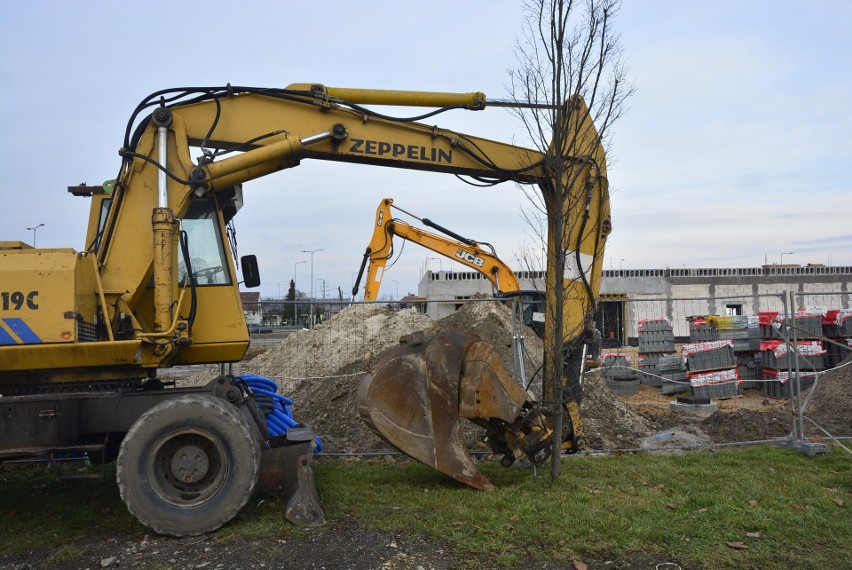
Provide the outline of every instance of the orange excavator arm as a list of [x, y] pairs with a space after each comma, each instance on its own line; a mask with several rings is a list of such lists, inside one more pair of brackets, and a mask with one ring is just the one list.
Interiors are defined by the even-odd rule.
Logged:
[[489, 252], [482, 248], [478, 242], [463, 237], [425, 218], [421, 219], [409, 214], [426, 225], [453, 237], [448, 238], [411, 225], [401, 219], [393, 217], [391, 208], [401, 209], [393, 205], [393, 199], [387, 198], [382, 200], [377, 209], [372, 238], [366, 250], [352, 293], [355, 297], [366, 265], [368, 265], [366, 281], [364, 287], [364, 301], [376, 301], [387, 262], [392, 257], [394, 236], [413, 242], [483, 274], [490, 282], [499, 294], [518, 291], [520, 287], [519, 281], [512, 270], [503, 261], [499, 259], [493, 249]]

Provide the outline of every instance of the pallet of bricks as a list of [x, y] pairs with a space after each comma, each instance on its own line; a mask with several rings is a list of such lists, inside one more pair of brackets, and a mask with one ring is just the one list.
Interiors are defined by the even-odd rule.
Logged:
[[664, 383], [659, 366], [660, 360], [665, 357], [675, 355], [675, 347], [673, 330], [671, 322], [664, 318], [641, 320], [638, 325], [639, 359], [639, 381], [643, 385], [662, 388]]
[[657, 364], [657, 368], [662, 379], [662, 385], [660, 388], [660, 394], [691, 393], [691, 387], [684, 358], [678, 354], [660, 356]]
[[687, 365], [687, 374], [694, 396], [703, 398], [720, 399], [734, 398], [740, 394], [740, 381], [737, 370], [737, 363], [732, 340], [716, 340], [694, 343], [690, 343], [683, 346], [682, 353]]
[[711, 315], [705, 318], [716, 335], [715, 340], [728, 340], [732, 341], [736, 362], [737, 375], [741, 383], [741, 388], [759, 388], [760, 369], [757, 357], [760, 349], [761, 331], [759, 325], [759, 318], [755, 316], [735, 315], [727, 316]]
[[[826, 353], [821, 340], [823, 332], [823, 313], [801, 310], [794, 315], [791, 322], [778, 312], [759, 312], [759, 319], [762, 336], [760, 347], [759, 360], [763, 382], [763, 394], [769, 397], [779, 399], [789, 399], [795, 382], [797, 367], [799, 386], [803, 390], [812, 386], [819, 372], [825, 369]], [[795, 336], [796, 344], [792, 343]]]
[[629, 396], [636, 393], [639, 389], [640, 385], [639, 379], [636, 378], [636, 371], [632, 368], [630, 360], [630, 355], [625, 353], [604, 353], [602, 357], [600, 370], [606, 384], [614, 394], [622, 396]]
[[833, 309], [827, 311], [823, 317], [822, 322], [823, 335], [827, 340], [824, 347], [826, 351], [826, 367], [831, 368], [839, 364], [852, 354], [852, 309]]

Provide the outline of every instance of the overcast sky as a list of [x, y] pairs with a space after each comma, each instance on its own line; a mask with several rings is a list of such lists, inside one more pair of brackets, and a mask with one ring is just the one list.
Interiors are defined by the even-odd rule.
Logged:
[[[616, 24], [636, 91], [625, 117], [614, 126], [609, 169], [614, 230], [606, 251], [606, 268], [750, 267], [779, 262], [852, 265], [852, 142], [852, 46], [850, 2], [626, 0]], [[516, 63], [513, 47], [522, 30], [520, 0], [401, 2], [397, 1], [351, 2], [220, 1], [190, 2], [5, 2], [0, 27], [0, 165], [0, 240], [33, 241], [32, 225], [45, 224], [36, 232], [37, 246], [83, 248], [89, 202], [66, 194], [68, 184], [98, 184], [116, 176], [124, 127], [135, 105], [149, 93], [168, 87], [235, 84], [279, 88], [295, 82], [319, 82], [331, 86], [466, 92], [483, 91], [491, 98], [506, 98], [507, 70]], [[303, 250], [314, 250], [313, 284], [348, 293], [370, 235], [375, 208], [384, 196], [465, 236], [494, 244], [501, 258], [513, 265], [530, 232], [518, 212], [524, 196], [510, 183], [487, 189], [473, 188], [448, 175], [304, 160], [301, 166], [244, 185], [245, 206], [236, 219], [240, 254], [256, 253], [261, 261], [262, 296], [277, 296], [296, 274], [300, 291], [310, 291], [310, 262]], [[491, 109], [478, 113], [458, 111], [438, 117], [437, 125], [506, 142], [522, 141], [522, 127], [505, 110]], [[448, 270], [453, 264], [417, 246], [397, 246], [399, 261], [386, 272], [382, 294], [413, 293], [425, 268]]]

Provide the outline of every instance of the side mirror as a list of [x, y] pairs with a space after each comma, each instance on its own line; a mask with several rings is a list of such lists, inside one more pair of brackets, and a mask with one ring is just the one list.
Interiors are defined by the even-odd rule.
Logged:
[[256, 255], [247, 255], [240, 258], [240, 262], [244, 287], [249, 288], [253, 288], [258, 287], [261, 283], [257, 259]]

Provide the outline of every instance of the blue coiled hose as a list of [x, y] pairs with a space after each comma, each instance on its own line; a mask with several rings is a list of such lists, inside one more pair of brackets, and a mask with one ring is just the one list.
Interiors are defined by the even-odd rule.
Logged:
[[[277, 436], [286, 435], [289, 428], [296, 427], [300, 424], [292, 418], [291, 408], [293, 401], [278, 393], [278, 385], [272, 379], [252, 374], [237, 376], [237, 380], [243, 381], [257, 397], [256, 402], [265, 415], [270, 436]], [[322, 443], [319, 437], [315, 436], [316, 445], [313, 453], [319, 453], [322, 449]]]

